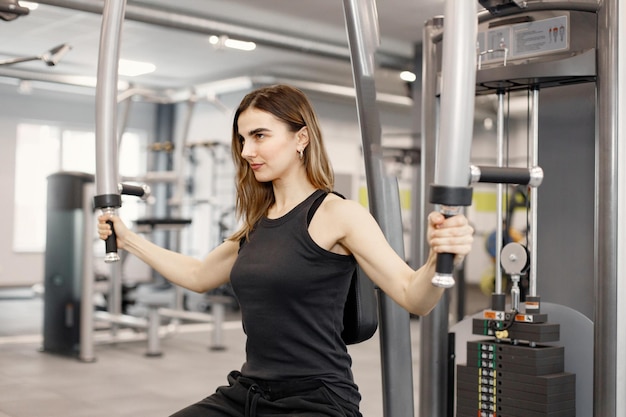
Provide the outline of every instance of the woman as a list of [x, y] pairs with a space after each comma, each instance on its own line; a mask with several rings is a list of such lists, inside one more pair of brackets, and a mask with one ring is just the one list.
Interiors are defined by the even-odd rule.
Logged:
[[175, 417], [281, 415], [297, 416], [359, 416], [360, 395], [352, 377], [351, 361], [341, 337], [343, 309], [351, 277], [357, 262], [378, 287], [410, 313], [425, 315], [437, 304], [443, 290], [430, 284], [435, 269], [436, 253], [445, 252], [465, 256], [471, 248], [473, 231], [463, 215], [446, 219], [439, 213], [430, 213], [428, 236], [431, 251], [426, 264], [416, 271], [412, 270], [389, 245], [375, 220], [365, 208], [333, 193], [333, 174], [324, 146], [318, 120], [309, 101], [301, 91], [284, 84], [256, 90], [244, 97], [233, 118], [232, 154], [237, 168], [237, 213], [242, 222], [240, 229], [201, 260], [163, 249], [129, 231], [117, 217], [100, 216], [98, 229], [101, 238], [106, 239], [111, 233], [107, 220], [111, 220], [116, 231], [118, 247], [133, 253], [173, 283], [202, 294], [230, 281], [240, 304], [243, 324], [247, 337], [246, 360], [240, 371], [233, 371], [228, 377], [229, 386], [220, 387], [213, 395], [176, 413]]

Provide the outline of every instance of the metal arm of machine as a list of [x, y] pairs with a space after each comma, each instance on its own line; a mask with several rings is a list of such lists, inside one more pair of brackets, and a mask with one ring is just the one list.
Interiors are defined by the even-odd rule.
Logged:
[[[98, 63], [96, 97], [96, 195], [94, 199], [94, 206], [101, 209], [103, 213], [114, 213], [121, 205], [121, 197], [118, 185], [117, 108], [117, 89], [119, 53], [122, 27], [126, 4], [126, 0], [107, 0], [103, 10]], [[120, 257], [117, 253], [116, 237], [114, 232], [105, 242], [106, 253], [104, 259], [107, 263], [119, 261]]]
[[[443, 41], [442, 81], [440, 131], [436, 162], [434, 183], [431, 187], [430, 202], [439, 206], [439, 210], [446, 216], [459, 214], [462, 206], [469, 206], [471, 202], [471, 190], [468, 186], [467, 170], [469, 166], [471, 142], [473, 129], [476, 69], [477, 8], [475, 1], [457, 0], [446, 0], [444, 12], [446, 32]], [[436, 273], [432, 281], [433, 285], [448, 288], [454, 286], [453, 269], [454, 254], [438, 254]]]
[[120, 183], [118, 186], [119, 193], [123, 195], [130, 195], [138, 197], [144, 200], [148, 199], [151, 193], [151, 188], [147, 185], [135, 185]]
[[540, 167], [524, 168], [504, 167], [482, 166], [470, 165], [470, 183], [480, 183], [507, 184], [514, 184], [527, 185], [531, 187], [536, 187], [540, 186], [543, 180], [543, 171]]
[[[400, 254], [404, 254], [402, 223], [398, 188], [396, 178], [386, 174], [382, 158], [381, 133], [380, 117], [377, 106], [377, 93], [374, 79], [375, 53], [379, 44], [378, 17], [374, 0], [344, 0], [344, 7], [356, 95], [356, 101], [362, 141], [370, 211], [379, 224], [388, 241], [395, 251]], [[406, 365], [411, 363], [410, 319], [409, 314], [382, 292], [378, 292], [378, 302], [383, 388], [383, 417], [412, 417], [414, 413], [412, 368]]]

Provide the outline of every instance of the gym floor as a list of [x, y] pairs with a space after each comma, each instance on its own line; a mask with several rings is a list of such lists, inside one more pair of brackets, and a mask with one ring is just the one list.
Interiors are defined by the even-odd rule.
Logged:
[[[145, 357], [146, 340], [125, 341], [114, 344], [100, 341], [95, 347], [96, 360], [91, 363], [84, 363], [75, 358], [40, 352], [43, 302], [28, 289], [0, 290], [0, 417], [151, 417], [166, 416], [212, 393], [217, 386], [225, 383], [227, 373], [240, 367], [244, 360], [245, 337], [236, 313], [231, 314], [224, 326], [224, 350], [210, 350], [210, 324], [186, 324], [161, 339], [162, 357]], [[378, 336], [368, 341], [349, 347], [353, 360], [353, 371], [363, 397], [361, 411], [365, 417], [382, 416], [381, 368]], [[420, 320], [411, 319], [411, 331], [413, 358], [414, 392], [418, 394]], [[470, 286], [467, 290], [467, 312], [472, 313], [488, 307], [488, 299], [477, 288]]]

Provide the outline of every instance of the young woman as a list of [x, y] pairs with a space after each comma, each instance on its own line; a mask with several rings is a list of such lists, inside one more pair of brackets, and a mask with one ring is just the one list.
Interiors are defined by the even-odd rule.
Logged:
[[213, 416], [359, 416], [360, 395], [352, 377], [351, 360], [341, 336], [343, 308], [356, 262], [378, 287], [412, 314], [425, 315], [436, 305], [443, 291], [429, 283], [435, 271], [436, 253], [447, 252], [462, 257], [470, 251], [473, 231], [462, 214], [446, 219], [439, 213], [429, 214], [428, 240], [431, 249], [427, 263], [414, 272], [389, 245], [375, 220], [363, 206], [333, 194], [333, 173], [324, 146], [318, 121], [310, 102], [300, 90], [283, 84], [256, 90], [245, 96], [233, 117], [232, 154], [236, 166], [237, 210], [242, 226], [236, 233], [200, 260], [161, 248], [133, 233], [115, 216], [100, 216], [98, 229], [101, 238], [106, 239], [111, 233], [107, 220], [113, 221], [118, 247], [134, 254], [176, 285], [201, 293], [230, 282], [240, 304], [243, 324], [247, 337], [246, 360], [240, 371], [233, 371], [228, 377], [228, 385], [218, 388], [214, 394], [174, 414], [178, 417]]

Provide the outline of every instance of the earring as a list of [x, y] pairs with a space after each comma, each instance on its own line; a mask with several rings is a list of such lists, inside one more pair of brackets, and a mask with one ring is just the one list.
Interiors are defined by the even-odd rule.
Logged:
[[298, 151], [299, 155], [299, 159], [302, 160], [303, 160], [304, 154], [304, 149], [299, 149]]

